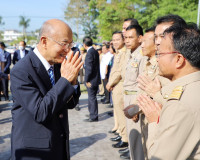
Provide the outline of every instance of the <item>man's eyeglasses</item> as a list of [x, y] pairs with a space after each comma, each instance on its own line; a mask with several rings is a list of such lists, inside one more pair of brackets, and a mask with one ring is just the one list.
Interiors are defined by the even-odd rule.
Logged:
[[156, 55], [156, 59], [157, 58], [161, 57], [162, 55], [169, 54], [181, 54], [178, 52], [174, 51], [172, 52], [160, 52], [162, 53], [156, 52], [155, 57]]
[[55, 42], [61, 46], [64, 48], [62, 49], [68, 49], [74, 47], [74, 42], [69, 43], [65, 43], [59, 42], [50, 37], [46, 37], [48, 38]]

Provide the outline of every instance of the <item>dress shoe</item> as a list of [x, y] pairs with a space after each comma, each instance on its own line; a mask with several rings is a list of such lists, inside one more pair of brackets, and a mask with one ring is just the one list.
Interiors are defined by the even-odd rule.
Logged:
[[104, 98], [100, 100], [102, 101], [100, 102], [103, 102], [107, 99]]
[[92, 119], [88, 118], [90, 119], [85, 119], [84, 122], [98, 122], [98, 118], [94, 119]]
[[121, 159], [130, 160], [130, 152], [128, 152], [130, 151], [126, 152], [120, 155], [120, 157]]
[[121, 148], [128, 147], [128, 143], [126, 142], [120, 141], [117, 143], [112, 145], [113, 148]]
[[110, 138], [111, 141], [121, 141], [122, 136], [121, 138], [121, 136], [116, 136], [118, 137]]
[[111, 130], [107, 132], [110, 133], [111, 133], [111, 134], [116, 132], [116, 130]]
[[107, 101], [103, 101], [105, 102], [102, 102], [102, 104], [109, 104], [111, 102]]
[[100, 97], [104, 96], [104, 94], [97, 94], [97, 96], [101, 96]]
[[113, 108], [113, 107], [112, 103], [111, 105], [107, 105], [106, 108]]
[[121, 149], [118, 151], [120, 154], [130, 151], [129, 150], [128, 146], [127, 148]]
[[76, 111], [80, 111], [80, 108], [78, 104], [77, 104], [75, 108]]
[[119, 133], [117, 132], [115, 132], [114, 135], [119, 135]]

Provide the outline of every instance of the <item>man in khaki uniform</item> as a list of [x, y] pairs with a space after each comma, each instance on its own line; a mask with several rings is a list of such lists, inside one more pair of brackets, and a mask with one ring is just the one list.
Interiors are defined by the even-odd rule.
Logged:
[[170, 84], [162, 88], [162, 92], [169, 96], [165, 104], [161, 105], [146, 96], [140, 96], [138, 99], [140, 108], [142, 109], [149, 123], [148, 141], [147, 145], [148, 149], [149, 159], [174, 159], [178, 160], [187, 159], [200, 159], [200, 115], [200, 100], [199, 98], [200, 90], [200, 31], [196, 26], [172, 26], [164, 32], [164, 37], [160, 45], [157, 55], [157, 60], [159, 65], [160, 73], [161, 74], [172, 81]]
[[122, 32], [114, 32], [113, 35], [112, 39], [113, 45], [116, 50], [116, 54], [114, 58], [114, 62], [110, 75], [108, 83], [106, 87], [108, 91], [111, 91], [113, 88], [112, 95], [114, 108], [114, 112], [115, 126], [113, 129], [114, 130], [118, 130], [116, 131], [120, 134], [116, 138], [110, 139], [114, 141], [119, 140], [121, 140], [119, 143], [120, 144], [114, 144], [113, 147], [116, 148], [128, 147], [128, 142], [126, 128], [126, 121], [125, 116], [123, 113], [124, 104], [123, 95], [123, 80], [121, 76], [121, 74], [122, 66], [125, 65], [125, 60], [126, 48], [124, 44], [124, 40], [123, 37]]
[[[143, 90], [151, 97], [156, 101], [162, 104], [164, 104], [166, 101], [167, 97], [168, 96], [161, 92], [160, 91], [161, 88], [163, 84], [164, 85], [168, 84], [171, 81], [166, 79], [164, 79], [159, 76], [154, 81], [146, 76], [143, 76], [139, 75], [137, 80], [138, 82], [138, 87]], [[186, 22], [180, 16], [176, 15], [170, 15], [172, 14], [161, 17], [159, 17], [156, 21], [156, 26], [154, 35], [155, 37], [156, 50], [158, 50], [159, 47], [164, 35], [163, 34], [165, 30], [173, 25], [177, 25], [182, 26], [186, 25]]]
[[[141, 72], [140, 63], [143, 56], [141, 50], [140, 43], [141, 45], [141, 40], [143, 33], [143, 32], [142, 28], [138, 25], [131, 25], [126, 29], [125, 40], [126, 47], [131, 50], [130, 54], [126, 54], [129, 55], [125, 71], [124, 86], [124, 107], [130, 106], [132, 99], [134, 99], [137, 93], [137, 88], [136, 86], [137, 82], [136, 80], [140, 72]], [[133, 155], [138, 157], [136, 158], [141, 160], [144, 159], [144, 155], [142, 147], [141, 137], [140, 132], [141, 134], [140, 124], [135, 123], [134, 124], [132, 120], [128, 119], [127, 120], [127, 130], [129, 141], [129, 146], [131, 158], [133, 159]]]

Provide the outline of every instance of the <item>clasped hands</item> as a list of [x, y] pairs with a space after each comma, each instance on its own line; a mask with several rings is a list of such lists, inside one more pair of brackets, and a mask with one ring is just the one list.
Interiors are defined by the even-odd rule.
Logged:
[[74, 56], [72, 49], [67, 55], [67, 59], [68, 60], [64, 59], [61, 65], [61, 70], [60, 68], [61, 73], [61, 77], [63, 77], [67, 79], [72, 85], [76, 85], [77, 83], [77, 79], [80, 68], [83, 66], [82, 58], [81, 54], [79, 57], [79, 52], [77, 51]]

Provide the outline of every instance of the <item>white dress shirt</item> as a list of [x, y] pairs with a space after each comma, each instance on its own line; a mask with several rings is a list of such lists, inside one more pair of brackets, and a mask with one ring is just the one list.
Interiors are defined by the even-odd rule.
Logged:
[[25, 48], [24, 50], [20, 50], [20, 54], [21, 60], [25, 55]]
[[109, 52], [107, 52], [107, 53], [103, 55], [100, 63], [100, 71], [101, 79], [105, 79], [106, 73], [106, 68], [108, 65], [110, 61], [113, 56], [114, 55]]

